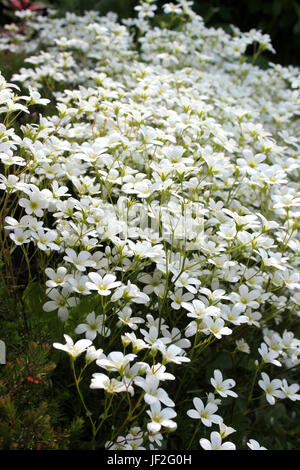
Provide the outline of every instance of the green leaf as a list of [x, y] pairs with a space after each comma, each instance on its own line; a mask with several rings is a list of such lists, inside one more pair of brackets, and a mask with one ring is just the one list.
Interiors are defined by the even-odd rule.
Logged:
[[293, 2], [293, 5], [297, 15], [297, 16], [300, 21], [300, 4], [296, 3], [298, 2]]
[[294, 25], [293, 29], [293, 33], [298, 35], [299, 33], [300, 35], [300, 21], [299, 21]]
[[46, 312], [44, 312], [43, 307], [44, 303], [48, 300], [45, 294], [44, 289], [39, 283], [35, 282], [28, 285], [25, 290], [23, 295], [23, 299], [26, 309], [32, 318], [38, 318], [40, 319], [45, 318]]
[[282, 5], [280, 0], [279, 1], [277, 0], [278, 1], [273, 1], [272, 6], [272, 10], [275, 17], [277, 17], [280, 13], [282, 9]]

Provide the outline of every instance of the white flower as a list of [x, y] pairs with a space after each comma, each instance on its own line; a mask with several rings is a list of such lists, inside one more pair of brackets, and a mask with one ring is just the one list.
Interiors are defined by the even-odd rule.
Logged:
[[259, 307], [259, 303], [254, 299], [256, 299], [260, 296], [261, 292], [259, 290], [255, 290], [249, 291], [249, 287], [245, 285], [241, 285], [239, 288], [239, 293], [234, 292], [230, 294], [230, 298], [232, 302], [234, 302], [236, 306], [240, 307], [242, 311], [246, 310], [246, 307], [250, 307], [254, 309], [258, 308]]
[[23, 198], [19, 199], [19, 204], [20, 206], [25, 208], [26, 213], [30, 215], [34, 214], [38, 217], [42, 217], [44, 213], [43, 211], [48, 205], [48, 201], [42, 193], [37, 188], [33, 191], [29, 192], [29, 199]]
[[151, 345], [152, 350], [154, 350], [158, 349], [164, 345], [164, 344], [168, 344], [171, 343], [171, 339], [168, 337], [163, 336], [159, 337], [159, 332], [158, 327], [154, 326], [150, 326], [149, 331], [147, 331], [141, 328], [140, 330], [141, 334], [143, 334], [145, 342]]
[[126, 325], [133, 330], [137, 330], [138, 328], [138, 324], [143, 323], [144, 323], [144, 319], [143, 319], [139, 317], [133, 317], [132, 314], [132, 310], [129, 306], [125, 306], [118, 314], [119, 320], [117, 324], [119, 326]]
[[80, 271], [85, 271], [87, 267], [90, 267], [95, 266], [96, 262], [91, 259], [91, 255], [90, 253], [86, 251], [81, 251], [77, 256], [77, 254], [73, 249], [69, 248], [66, 249], [67, 256], [64, 256], [64, 260], [72, 264]]
[[160, 381], [171, 380], [175, 380], [175, 376], [172, 374], [168, 372], [166, 372], [166, 366], [162, 365], [161, 363], [157, 362], [157, 363], [151, 366], [151, 368], [147, 363], [146, 368], [146, 373], [155, 375], [159, 380]]
[[263, 361], [266, 363], [271, 363], [275, 365], [280, 367], [281, 365], [281, 363], [276, 359], [279, 355], [278, 352], [271, 349], [268, 349], [267, 345], [265, 343], [261, 343], [261, 345], [259, 349], [258, 347], [258, 351], [262, 357]]
[[210, 435], [210, 442], [208, 439], [202, 438], [199, 440], [201, 447], [205, 450], [235, 450], [236, 448], [235, 444], [231, 443], [233, 442], [228, 442], [222, 443], [222, 438], [219, 432], [215, 431], [213, 431]]
[[97, 365], [104, 368], [109, 371], [117, 371], [121, 372], [127, 365], [129, 362], [133, 361], [136, 356], [135, 354], [129, 354], [125, 355], [122, 353], [118, 351], [114, 351], [110, 353], [109, 353], [107, 357], [100, 358], [96, 362]]
[[245, 310], [239, 305], [235, 304], [231, 309], [230, 306], [226, 305], [222, 305], [222, 312], [221, 314], [223, 319], [235, 325], [240, 325], [243, 323], [247, 323], [249, 318], [245, 315], [241, 315], [241, 311]]
[[262, 379], [258, 381], [258, 385], [263, 389], [266, 395], [266, 398], [269, 404], [274, 405], [276, 400], [276, 398], [285, 398], [285, 394], [282, 390], [282, 384], [281, 380], [277, 379], [270, 380], [269, 376], [266, 373], [262, 372], [261, 375]]
[[126, 392], [128, 391], [131, 395], [135, 394], [132, 387], [128, 387], [122, 382], [114, 378], [110, 378], [104, 374], [100, 373], [94, 373], [92, 376], [90, 387], [92, 389], [104, 389], [106, 392], [111, 393], [117, 393]]
[[175, 403], [169, 398], [167, 392], [161, 388], [159, 388], [159, 378], [152, 374], [147, 374], [145, 379], [141, 377], [138, 377], [134, 380], [135, 384], [142, 388], [145, 392], [144, 399], [147, 404], [151, 405], [156, 402], [159, 401], [165, 405], [170, 407], [174, 407]]
[[58, 311], [58, 315], [62, 322], [68, 320], [69, 308], [76, 306], [77, 302], [76, 297], [70, 297], [70, 292], [68, 288], [64, 287], [60, 293], [57, 289], [52, 289], [48, 292], [48, 296], [51, 300], [46, 302], [43, 306], [43, 311], [50, 312], [57, 309]]
[[46, 267], [45, 272], [47, 276], [50, 280], [46, 281], [46, 286], [50, 288], [52, 288], [65, 285], [66, 283], [67, 268], [61, 266], [55, 271], [51, 268], [47, 268]]
[[187, 411], [187, 415], [191, 418], [196, 419], [201, 419], [202, 423], [206, 426], [211, 427], [213, 423], [219, 424], [223, 422], [223, 418], [215, 413], [219, 407], [215, 404], [210, 402], [205, 406], [201, 399], [197, 397], [193, 398], [193, 402], [195, 409], [191, 409]]
[[21, 228], [15, 228], [13, 232], [9, 234], [9, 237], [13, 240], [16, 245], [22, 245], [31, 241], [30, 236], [31, 238], [32, 232], [29, 230], [28, 230]]
[[181, 275], [175, 273], [172, 279], [172, 282], [174, 282], [176, 287], [180, 287], [181, 288], [183, 287], [193, 294], [197, 293], [197, 289], [194, 286], [198, 287], [201, 283], [202, 282], [198, 279], [191, 277], [188, 273], [184, 272], [180, 274]]
[[247, 441], [247, 446], [252, 450], [267, 450], [267, 449], [259, 444], [258, 441], [257, 441], [253, 439], [249, 439], [248, 443]]
[[97, 291], [99, 295], [105, 296], [110, 295], [112, 289], [119, 286], [121, 283], [120, 281], [116, 281], [116, 276], [111, 274], [107, 274], [103, 277], [98, 274], [93, 272], [88, 274], [89, 279], [93, 282], [87, 282], [86, 285], [88, 289]]
[[33, 232], [32, 235], [33, 239], [36, 240], [36, 243], [39, 249], [43, 251], [54, 250], [60, 250], [60, 246], [53, 242], [55, 241], [57, 237], [57, 232], [54, 230], [45, 231], [43, 230], [38, 230], [38, 232]]
[[190, 303], [186, 302], [182, 302], [182, 307], [183, 307], [190, 312], [186, 315], [189, 317], [198, 319], [202, 319], [206, 316], [216, 316], [219, 314], [220, 310], [219, 308], [213, 306], [209, 306], [205, 305], [201, 300], [195, 299]]
[[93, 346], [89, 346], [86, 350], [86, 354], [85, 359], [87, 363], [88, 363], [92, 362], [96, 360], [102, 355], [103, 351], [102, 349], [95, 350], [97, 349], [92, 345]]
[[171, 307], [176, 310], [180, 309], [183, 304], [183, 302], [187, 302], [193, 299], [194, 295], [192, 293], [188, 292], [187, 292], [183, 294], [183, 289], [181, 288], [177, 289], [176, 289], [175, 293], [171, 294], [170, 297], [173, 301], [171, 304]]
[[296, 393], [299, 391], [300, 386], [297, 384], [296, 383], [289, 385], [288, 384], [286, 379], [282, 379], [282, 383], [281, 388], [285, 395], [285, 398], [288, 398], [293, 401], [300, 400], [300, 394]]
[[163, 358], [163, 364], [168, 364], [166, 363], [172, 362], [176, 364], [180, 364], [184, 362], [190, 362], [189, 358], [183, 355], [183, 350], [175, 345], [172, 345], [172, 344], [167, 347], [161, 344], [160, 346], [159, 344], [159, 349], [162, 354]]
[[233, 379], [229, 379], [223, 380], [223, 377], [221, 372], [219, 369], [215, 369], [217, 370], [214, 370], [214, 377], [210, 379], [211, 384], [212, 384], [215, 389], [216, 392], [223, 397], [231, 396], [235, 398], [238, 396], [236, 393], [231, 390], [231, 388], [235, 386], [235, 382]]
[[147, 428], [150, 433], [154, 434], [158, 433], [161, 429], [161, 427], [166, 427], [167, 429], [174, 430], [177, 428], [177, 424], [172, 419], [176, 417], [177, 413], [171, 408], [167, 408], [161, 409], [161, 405], [159, 401], [157, 401], [150, 406], [150, 410], [147, 410], [147, 413], [151, 419], [151, 423], [147, 423]]
[[232, 331], [231, 329], [225, 326], [224, 327], [225, 323], [222, 318], [218, 318], [214, 319], [210, 317], [204, 317], [203, 322], [203, 329], [204, 329], [213, 334], [217, 339], [222, 339], [220, 338], [224, 335], [229, 335], [233, 332]]
[[72, 357], [75, 359], [85, 351], [86, 351], [88, 347], [92, 344], [92, 341], [85, 339], [84, 339], [77, 341], [74, 345], [74, 343], [71, 337], [64, 333], [64, 337], [67, 344], [53, 343], [54, 348], [62, 350], [66, 352]]
[[86, 338], [92, 340], [96, 338], [97, 334], [104, 336], [109, 336], [110, 331], [105, 325], [103, 315], [96, 315], [94, 311], [87, 315], [86, 319], [87, 323], [79, 324], [76, 328], [74, 333], [79, 334], [85, 333]]
[[220, 424], [219, 422], [219, 427], [220, 431], [219, 431], [222, 438], [223, 439], [227, 437], [229, 435], [237, 431], [233, 428], [229, 426], [226, 426], [222, 421]]
[[141, 292], [135, 284], [133, 284], [129, 281], [128, 280], [127, 285], [120, 285], [113, 294], [111, 298], [112, 301], [116, 301], [122, 298], [126, 298], [131, 300], [136, 303], [140, 304], [144, 304], [148, 302], [150, 299], [148, 295], [143, 292]]
[[250, 348], [247, 342], [242, 338], [240, 340], [236, 340], [236, 344], [237, 350], [238, 350], [247, 354], [250, 354]]

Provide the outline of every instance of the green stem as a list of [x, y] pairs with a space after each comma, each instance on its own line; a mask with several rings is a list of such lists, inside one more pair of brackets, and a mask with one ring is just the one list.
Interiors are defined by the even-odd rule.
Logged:
[[[79, 380], [77, 377], [75, 367], [75, 359], [72, 357], [70, 358], [71, 362], [71, 367], [72, 369], [75, 382], [76, 388], [82, 404], [90, 421], [92, 428], [92, 448], [94, 451], [95, 447], [95, 443], [96, 433], [95, 424], [91, 418], [91, 414], [87, 407], [85, 402], [81, 391], [79, 385]], [[79, 378], [82, 375], [80, 374]]]
[[248, 402], [246, 403], [250, 404], [250, 401], [251, 403], [253, 393], [256, 380], [257, 376], [257, 375], [259, 371], [262, 367], [263, 366], [263, 362], [262, 362], [256, 367], [255, 371], [251, 386], [250, 391], [248, 398]]
[[195, 438], [197, 433], [198, 433], [200, 427], [201, 421], [199, 421], [199, 422], [195, 428], [194, 434], [193, 435], [188, 446], [187, 445], [187, 450], [189, 450], [190, 449]]

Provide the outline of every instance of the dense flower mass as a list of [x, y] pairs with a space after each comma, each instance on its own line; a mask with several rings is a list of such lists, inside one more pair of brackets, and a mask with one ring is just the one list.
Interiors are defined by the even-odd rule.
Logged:
[[[99, 370], [89, 376], [92, 397], [106, 396], [102, 419], [97, 425], [90, 416], [94, 440], [111, 416], [112, 402], [127, 410], [122, 424], [111, 423], [111, 433], [102, 444], [109, 449], [157, 449], [179, 431], [182, 419], [191, 436], [199, 422], [193, 444], [206, 450], [233, 450], [237, 444], [223, 441], [230, 429], [234, 403], [248, 403], [245, 420], [256, 405], [274, 405], [278, 400], [290, 399], [296, 407], [299, 387], [287, 373], [300, 364], [300, 341], [295, 334], [300, 315], [299, 234], [300, 196], [299, 69], [271, 64], [265, 71], [249, 61], [247, 53], [251, 44], [256, 52], [273, 49], [268, 36], [256, 30], [244, 33], [232, 26], [232, 34], [205, 25], [186, 0], [164, 5], [164, 12], [177, 20], [175, 26], [151, 26], [157, 5], [150, 0], [137, 6], [137, 17], [120, 23], [112, 12], [103, 18], [93, 11], [56, 19], [55, 12], [29, 19], [23, 33], [2, 37], [0, 49], [27, 53], [26, 65], [7, 82], [0, 74], [0, 112], [4, 118], [0, 127], [1, 187], [6, 208], [5, 229], [13, 243], [26, 253], [36, 251], [44, 262], [45, 310], [63, 322], [66, 344], [54, 343], [54, 347], [68, 353], [77, 365], [79, 355], [86, 353], [86, 366], [91, 363]], [[206, 373], [206, 366], [225, 350], [233, 357], [233, 368], [220, 362]], [[265, 449], [249, 434], [243, 440], [244, 448]], [[16, 116], [25, 112], [26, 122], [17, 130]], [[31, 105], [38, 106], [39, 114], [30, 120]]]

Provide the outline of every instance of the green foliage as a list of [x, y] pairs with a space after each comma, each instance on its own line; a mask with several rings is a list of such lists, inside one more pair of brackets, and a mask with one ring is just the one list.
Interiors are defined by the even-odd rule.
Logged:
[[5, 52], [1, 51], [0, 54], [0, 69], [5, 77], [9, 80], [10, 80], [13, 74], [20, 70], [20, 68], [24, 66], [24, 61], [26, 57], [26, 55], [22, 53], [19, 54], [6, 51]]
[[0, 394], [0, 448], [4, 450], [18, 450], [67, 449], [71, 441], [77, 437], [82, 425], [82, 420], [77, 418], [64, 429], [57, 425], [58, 412], [56, 399], [52, 397], [50, 374], [56, 365], [48, 360], [50, 348], [49, 344], [30, 342], [27, 347], [17, 348], [12, 349], [12, 344], [7, 345], [11, 360], [1, 367]]
[[231, 0], [195, 0], [194, 4], [194, 8], [197, 13], [202, 15], [208, 26], [219, 26], [226, 27], [229, 23], [239, 27], [243, 31], [249, 31], [251, 28], [260, 29], [271, 36], [273, 45], [276, 51], [276, 55], [270, 54], [269, 56], [270, 60], [284, 64], [299, 64], [300, 30], [300, 6], [298, 2], [293, 0], [265, 0], [262, 2], [259, 0], [240, 0], [238, 3]]
[[52, 0], [53, 6], [63, 12], [71, 12], [82, 13], [87, 10], [94, 10], [100, 12], [100, 14], [104, 15], [111, 11], [117, 13], [120, 18], [132, 16], [134, 11], [134, 7], [138, 2], [134, 0], [71, 0]]

